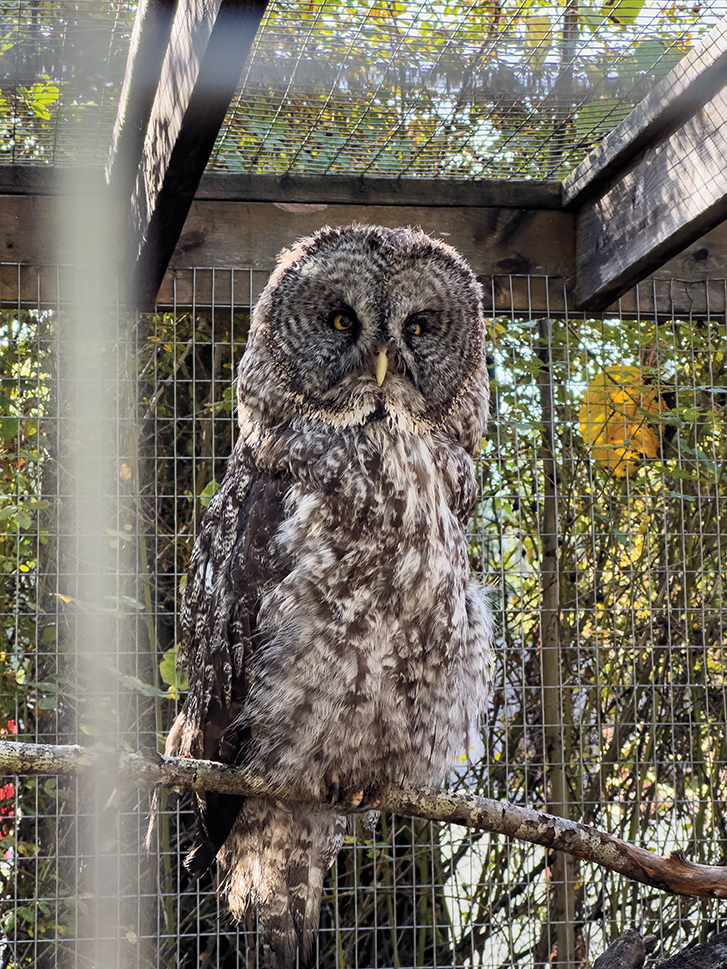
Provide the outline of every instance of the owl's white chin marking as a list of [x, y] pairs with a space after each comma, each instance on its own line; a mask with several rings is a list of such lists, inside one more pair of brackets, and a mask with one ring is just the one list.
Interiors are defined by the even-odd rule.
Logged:
[[302, 401], [311, 417], [316, 417], [335, 427], [351, 427], [375, 421], [386, 422], [391, 428], [416, 434], [429, 433], [432, 429], [431, 421], [412, 412], [412, 404], [424, 412], [426, 402], [407, 380], [391, 372], [379, 388], [375, 377], [368, 375], [348, 378], [322, 398], [322, 404], [312, 405]]

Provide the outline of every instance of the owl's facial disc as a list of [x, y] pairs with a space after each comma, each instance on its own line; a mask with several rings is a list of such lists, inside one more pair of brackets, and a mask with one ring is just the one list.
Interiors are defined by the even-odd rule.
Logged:
[[[383, 418], [421, 428], [443, 426], [469, 376], [482, 367], [482, 314], [478, 282], [454, 251], [416, 231], [353, 225], [340, 230], [324, 230], [286, 254], [262, 297], [252, 330], [265, 341], [275, 376], [269, 383], [264, 403], [266, 420], [281, 421], [305, 412], [339, 425], [357, 424]], [[261, 398], [251, 383], [251, 395]]]

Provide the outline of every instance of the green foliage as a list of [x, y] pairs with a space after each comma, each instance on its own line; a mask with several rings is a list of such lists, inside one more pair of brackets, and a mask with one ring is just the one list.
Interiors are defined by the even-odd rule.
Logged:
[[[0, 554], [0, 736], [33, 739], [42, 735], [46, 707], [36, 690], [36, 680], [46, 669], [46, 654], [55, 647], [55, 626], [39, 619], [39, 603], [46, 593], [47, 574], [44, 564], [53, 547], [55, 530], [49, 514], [53, 498], [51, 453], [54, 404], [50, 391], [55, 379], [55, 338], [52, 318], [49, 314], [0, 311]], [[41, 940], [55, 936], [56, 928], [64, 916], [50, 910], [42, 896], [53, 892], [51, 859], [38, 857], [56, 841], [53, 819], [64, 796], [55, 779], [32, 778], [0, 787], [0, 906], [3, 931], [16, 939]], [[28, 900], [11, 910], [2, 903], [9, 896]], [[37, 814], [50, 819], [36, 825]], [[30, 965], [29, 959], [16, 964]]]
[[32, 714], [32, 702], [28, 693], [34, 667], [33, 662], [37, 644], [36, 603], [39, 556], [49, 537], [47, 518], [42, 515], [51, 505], [42, 488], [43, 464], [49, 453], [46, 420], [50, 409], [46, 391], [53, 367], [50, 351], [52, 335], [48, 320], [30, 315], [0, 312], [0, 482], [0, 601], [5, 602], [0, 672], [6, 684], [15, 688], [0, 694], [0, 728], [10, 719]]
[[219, 487], [219, 483], [214, 480], [207, 483], [200, 493], [199, 498], [200, 502], [204, 508], [208, 507], [214, 495]]
[[163, 656], [159, 666], [160, 675], [163, 682], [169, 686], [169, 691], [164, 695], [171, 699], [177, 699], [180, 692], [187, 691], [188, 685], [188, 679], [186, 675], [177, 668], [178, 647], [166, 651]]

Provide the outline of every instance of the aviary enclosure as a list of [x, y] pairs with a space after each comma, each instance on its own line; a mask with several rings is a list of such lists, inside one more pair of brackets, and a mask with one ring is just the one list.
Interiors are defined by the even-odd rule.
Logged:
[[[495, 589], [499, 625], [494, 696], [478, 742], [451, 767], [450, 788], [569, 818], [664, 855], [676, 850], [703, 866], [727, 864], [726, 609], [723, 574], [727, 548], [727, 232], [727, 176], [723, 168], [727, 42], [724, 5], [617, 0], [602, 7], [577, 4], [271, 3], [61, 3], [2, 3], [0, 198], [0, 459], [1, 741], [93, 747], [113, 764], [119, 751], [158, 750], [185, 689], [174, 668], [178, 602], [195, 530], [221, 476], [235, 435], [234, 380], [253, 306], [280, 249], [320, 225], [354, 220], [419, 225], [461, 249], [484, 286], [494, 399], [491, 427], [478, 455], [480, 498], [470, 525], [472, 570]], [[326, 883], [316, 962], [319, 967], [588, 967], [627, 928], [652, 937], [648, 965], [661, 965], [687, 946], [713, 941], [725, 928], [720, 898], [675, 895], [542, 845], [386, 811], [373, 837], [354, 822]], [[151, 854], [143, 848], [150, 789], [94, 772], [71, 776], [50, 772], [9, 774], [0, 783], [0, 959], [3, 966], [255, 967], [261, 964], [254, 917], [234, 926], [218, 896], [219, 875], [196, 883], [180, 864], [191, 832], [190, 793], [170, 793]]]

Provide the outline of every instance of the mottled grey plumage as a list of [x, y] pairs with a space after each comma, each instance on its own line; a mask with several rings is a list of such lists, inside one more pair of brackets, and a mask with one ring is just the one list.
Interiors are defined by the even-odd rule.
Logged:
[[291, 784], [310, 792], [311, 806], [209, 794], [198, 799], [198, 838], [186, 864], [198, 875], [208, 868], [217, 853], [229, 870], [226, 886], [231, 911], [239, 917], [250, 903], [257, 904], [266, 960], [271, 967], [293, 966], [298, 945], [305, 960], [316, 936], [323, 876], [341, 847], [345, 822], [320, 802], [335, 779], [343, 796], [359, 791], [374, 797], [392, 784], [439, 785], [455, 753], [463, 749], [481, 711], [490, 677], [491, 618], [483, 592], [468, 576], [466, 521], [476, 497], [473, 459], [486, 423], [488, 388], [479, 287], [468, 266], [453, 249], [417, 231], [356, 225], [322, 231], [284, 252], [256, 308], [239, 376], [239, 437], [223, 484], [209, 506], [193, 551], [182, 610], [182, 662], [190, 677], [190, 694], [168, 740], [167, 753], [243, 764], [277, 784]]

